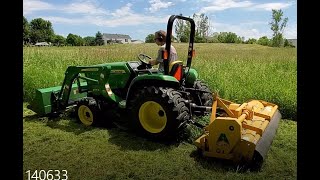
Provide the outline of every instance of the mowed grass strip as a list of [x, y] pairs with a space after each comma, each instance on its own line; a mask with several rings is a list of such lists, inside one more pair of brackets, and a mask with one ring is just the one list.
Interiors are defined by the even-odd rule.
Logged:
[[[112, 179], [296, 179], [297, 169], [297, 127], [295, 121], [287, 120], [281, 120], [277, 134], [269, 151], [261, 170], [257, 172], [248, 170], [242, 171], [229, 162], [210, 158], [205, 158], [196, 153], [196, 147], [188, 143], [182, 143], [178, 145], [167, 145], [149, 141], [145, 139], [117, 128], [107, 128], [85, 127], [69, 117], [50, 120], [46, 118], [37, 117], [33, 112], [26, 109], [27, 104], [24, 105], [23, 136], [23, 171], [31, 170], [31, 172], [38, 170], [67, 170], [69, 179], [93, 180]], [[26, 179], [27, 175], [25, 172], [24, 176]]]

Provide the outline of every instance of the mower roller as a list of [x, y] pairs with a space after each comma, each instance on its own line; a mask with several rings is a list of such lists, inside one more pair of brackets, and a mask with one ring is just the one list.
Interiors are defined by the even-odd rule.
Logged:
[[[61, 86], [40, 89], [36, 89], [36, 95], [29, 107], [39, 115], [56, 116], [74, 106], [78, 121], [87, 126], [96, 125], [100, 122], [112, 122], [117, 124], [118, 118], [110, 118], [109, 113], [128, 114], [126, 121], [135, 132], [145, 137], [158, 140], [171, 140], [177, 138], [180, 131], [190, 124], [199, 125], [195, 117], [211, 114], [210, 123], [204, 128], [205, 133], [195, 141], [195, 145], [202, 151], [204, 156], [214, 157], [233, 160], [237, 162], [243, 161], [250, 162], [256, 161], [261, 162], [266, 155], [274, 137], [281, 117], [278, 106], [271, 103], [259, 100], [254, 100], [241, 104], [235, 103], [218, 98], [217, 93], [212, 93], [206, 83], [199, 79], [198, 72], [190, 66], [194, 54], [193, 43], [194, 45], [195, 25], [193, 19], [178, 15], [173, 15], [168, 19], [166, 44], [162, 54], [164, 65], [164, 73], [153, 67], [145, 61], [151, 57], [142, 53], [138, 55], [139, 61], [134, 60], [130, 61], [100, 64], [89, 66], [69, 66], [65, 72], [65, 77]], [[189, 22], [191, 26], [186, 64], [180, 60], [170, 63], [170, 52], [173, 23], [175, 19], [181, 19]]]

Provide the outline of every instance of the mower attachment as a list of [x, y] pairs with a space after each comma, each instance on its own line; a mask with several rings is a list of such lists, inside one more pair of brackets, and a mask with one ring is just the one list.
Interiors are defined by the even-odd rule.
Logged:
[[[214, 93], [214, 101], [212, 107], [212, 113], [209, 125], [205, 127], [205, 133], [195, 141], [195, 145], [202, 150], [204, 156], [220, 158], [232, 160], [237, 163], [240, 162], [252, 163], [257, 165], [261, 165], [271, 145], [276, 132], [281, 115], [278, 109], [278, 106], [274, 104], [260, 100], [252, 100], [246, 103], [238, 104], [219, 98]], [[223, 108], [223, 115], [218, 117], [216, 115], [217, 107]]]

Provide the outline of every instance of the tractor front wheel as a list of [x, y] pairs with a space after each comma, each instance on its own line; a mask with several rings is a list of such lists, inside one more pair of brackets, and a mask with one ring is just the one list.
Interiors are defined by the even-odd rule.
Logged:
[[179, 125], [189, 119], [189, 109], [185, 106], [185, 101], [180, 93], [171, 88], [167, 88], [157, 87], [152, 86], [150, 87], [145, 87], [136, 91], [133, 98], [130, 101], [128, 108], [131, 113], [132, 121], [132, 125], [138, 134], [154, 139], [161, 140], [172, 140], [178, 133], [178, 129]]
[[100, 117], [101, 112], [100, 107], [94, 98], [85, 98], [78, 102], [76, 109], [77, 116], [77, 120], [84, 124], [86, 126], [92, 126], [97, 125], [98, 122]]

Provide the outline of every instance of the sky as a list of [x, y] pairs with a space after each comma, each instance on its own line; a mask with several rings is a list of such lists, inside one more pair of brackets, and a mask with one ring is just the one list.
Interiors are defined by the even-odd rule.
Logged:
[[78, 35], [82, 37], [93, 36], [99, 31], [102, 33], [121, 34], [127, 34], [134, 40], [140, 40], [144, 41], [148, 34], [152, 34], [161, 29], [166, 31], [168, 19], [171, 15], [176, 15], [180, 14], [192, 17], [194, 13], [198, 14], [203, 13], [207, 16], [210, 22], [210, 32], [233, 32], [247, 40], [249, 38], [258, 38], [263, 36], [272, 37], [272, 31], [269, 24], [272, 19], [272, 9], [281, 9], [283, 12], [283, 18], [288, 17], [288, 22], [284, 32], [284, 37], [288, 39], [293, 39], [297, 38], [297, 0], [199, 0], [104, 0], [23, 0], [23, 16], [30, 22], [36, 18], [42, 18], [51, 22], [55, 33], [66, 37], [70, 33]]

